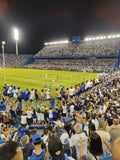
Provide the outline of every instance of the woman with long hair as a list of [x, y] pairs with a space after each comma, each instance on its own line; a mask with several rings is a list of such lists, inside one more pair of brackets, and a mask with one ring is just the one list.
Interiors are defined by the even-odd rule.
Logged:
[[[90, 132], [90, 134], [88, 138], [87, 145], [88, 145], [89, 153], [88, 153], [83, 156], [82, 155], [82, 149], [80, 149], [80, 158], [83, 160], [99, 160], [99, 158], [103, 156], [102, 141], [99, 135], [95, 132]], [[80, 143], [82, 143], [82, 142], [80, 139]], [[81, 145], [82, 147], [82, 144]]]

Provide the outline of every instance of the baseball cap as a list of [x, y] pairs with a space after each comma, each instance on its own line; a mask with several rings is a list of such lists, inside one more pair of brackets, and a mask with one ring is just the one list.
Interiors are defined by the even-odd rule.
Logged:
[[35, 134], [32, 138], [32, 143], [38, 143], [42, 141], [44, 139], [42, 139], [40, 134]]
[[69, 139], [69, 135], [68, 134], [64, 129], [60, 128], [57, 133], [57, 135], [60, 139], [62, 143], [64, 146], [64, 150], [66, 150], [70, 148]]
[[50, 136], [48, 143], [48, 149], [51, 155], [53, 160], [57, 160], [55, 159], [60, 160], [65, 160], [65, 157], [63, 149], [62, 144], [60, 140], [56, 135], [51, 135], [53, 136]]
[[19, 131], [20, 133], [24, 133], [25, 132], [25, 128], [23, 127], [21, 127]]

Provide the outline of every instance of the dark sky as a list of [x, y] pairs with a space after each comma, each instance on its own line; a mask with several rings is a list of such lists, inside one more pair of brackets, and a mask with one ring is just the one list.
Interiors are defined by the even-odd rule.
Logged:
[[19, 29], [20, 33], [19, 49], [19, 53], [30, 54], [34, 54], [40, 50], [43, 46], [43, 43], [47, 41], [52, 41], [62, 39], [67, 39], [71, 40], [73, 36], [80, 36], [84, 38], [88, 35], [93, 35], [113, 33], [120, 33], [120, 0], [42, 0], [0, 0], [0, 41], [5, 40], [6, 42], [5, 51], [8, 53], [15, 53], [15, 43], [13, 39], [13, 28], [16, 27]]

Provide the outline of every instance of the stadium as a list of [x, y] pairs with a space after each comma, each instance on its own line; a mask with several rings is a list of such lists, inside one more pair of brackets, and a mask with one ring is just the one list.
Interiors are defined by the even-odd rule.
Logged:
[[[41, 33], [42, 45], [41, 43], [36, 47], [35, 43], [39, 43], [39, 38], [33, 38], [34, 36], [29, 37], [33, 42], [28, 45], [23, 41], [24, 46], [23, 49], [19, 30], [14, 27], [14, 37], [15, 43], [14, 52], [10, 43], [10, 38], [1, 41], [0, 66], [0, 160], [70, 160], [120, 160], [120, 68], [120, 36], [119, 31], [103, 34], [95, 34], [89, 36], [77, 35], [79, 36], [68, 36], [70, 38], [60, 38], [65, 32], [63, 28], [61, 36], [55, 38], [59, 40], [48, 41], [45, 37], [51, 34], [53, 38], [56, 33], [52, 31], [63, 27], [63, 24], [67, 25], [64, 20], [66, 14], [68, 19], [71, 13], [75, 12], [74, 7], [70, 5], [68, 10], [63, 8], [61, 13], [57, 4], [55, 10], [49, 12], [49, 7], [46, 2], [45, 7], [47, 9], [45, 14], [41, 20], [41, 25], [43, 25]], [[42, 16], [42, 11], [33, 10], [33, 4], [28, 7], [29, 16], [23, 15], [19, 9], [22, 6], [17, 1], [11, 7], [15, 9], [10, 14], [21, 13], [22, 17], [26, 17], [36, 26], [39, 24], [37, 15], [33, 14], [38, 12]], [[66, 35], [70, 31], [69, 35], [73, 33], [77, 34], [77, 27], [73, 28], [70, 30], [66, 31]], [[53, 28], [49, 30], [47, 21], [54, 24], [54, 18], [56, 24]], [[51, 15], [54, 14], [62, 22], [59, 28], [57, 25], [58, 20]], [[30, 49], [35, 48], [32, 52], [27, 52], [27, 45]], [[25, 27], [27, 23], [25, 18], [23, 25]], [[103, 16], [98, 7], [99, 15]], [[27, 13], [25, 8], [23, 8], [23, 13]], [[60, 15], [64, 14], [62, 21], [61, 20]], [[25, 7], [27, 3], [23, 2], [23, 6]], [[6, 3], [2, 3], [4, 9]], [[37, 6], [34, 2], [35, 8], [37, 10]], [[81, 3], [82, 5], [86, 4], [87, 8], [87, 3]], [[2, 15], [0, 12], [0, 22]], [[98, 22], [94, 24], [96, 28]], [[84, 31], [87, 35], [87, 30], [83, 30]], [[104, 24], [102, 28], [106, 28]], [[20, 7], [17, 8], [17, 3]], [[88, 10], [93, 16], [93, 10], [92, 13]], [[72, 21], [69, 22], [72, 26]], [[36, 31], [39, 28], [35, 27]], [[88, 25], [90, 19], [88, 18]], [[34, 18], [31, 20], [32, 15]], [[77, 23], [78, 25], [83, 23]], [[97, 15], [97, 10], [95, 10]]]

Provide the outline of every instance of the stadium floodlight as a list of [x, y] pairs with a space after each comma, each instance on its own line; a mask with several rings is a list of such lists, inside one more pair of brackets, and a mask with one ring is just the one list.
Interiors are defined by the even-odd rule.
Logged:
[[116, 38], [116, 35], [112, 35], [112, 38]]
[[111, 34], [110, 36], [109, 34], [108, 38], [112, 38]]
[[17, 28], [15, 28], [14, 31], [14, 38], [17, 42], [19, 39], [19, 32]]
[[96, 37], [96, 40], [99, 40], [100, 38], [101, 37]]
[[86, 37], [84, 41], [98, 40], [108, 39], [115, 38], [120, 38], [120, 34], [112, 34], [108, 35], [104, 35], [93, 37]]
[[4, 82], [6, 85], [6, 78], [5, 65], [5, 61], [4, 50], [6, 42], [4, 41], [2, 41], [2, 49], [3, 57], [3, 61], [4, 73]]
[[101, 36], [100, 39], [103, 39], [103, 36]]
[[85, 38], [85, 41], [88, 41], [88, 38]]
[[117, 35], [117, 37], [120, 37], [120, 35]]
[[49, 45], [49, 44], [45, 42], [44, 44], [45, 46], [48, 45]]
[[44, 45], [53, 45], [62, 44], [66, 44], [70, 42], [68, 40], [64, 40], [62, 41], [57, 41], [49, 42], [45, 42]]
[[19, 31], [16, 27], [14, 30], [14, 39], [16, 42], [16, 55], [18, 55], [18, 47], [19, 35]]

